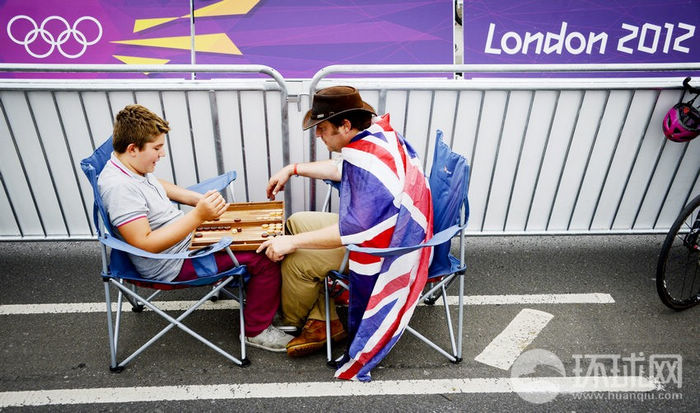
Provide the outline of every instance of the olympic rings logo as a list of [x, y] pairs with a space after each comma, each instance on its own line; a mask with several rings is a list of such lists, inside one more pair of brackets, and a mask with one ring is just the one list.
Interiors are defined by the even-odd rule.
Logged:
[[[45, 58], [53, 53], [56, 48], [65, 58], [74, 59], [79, 57], [84, 54], [88, 46], [95, 44], [101, 39], [103, 33], [101, 25], [98, 20], [91, 16], [84, 16], [77, 19], [72, 26], [62, 17], [53, 15], [48, 17], [42, 22], [40, 26], [30, 17], [25, 15], [17, 15], [10, 20], [7, 25], [7, 33], [10, 39], [17, 44], [24, 46], [27, 53], [36, 58], [40, 59]], [[28, 20], [33, 28], [25, 35], [23, 39], [17, 39], [12, 33], [12, 24], [19, 20]], [[92, 40], [88, 41], [84, 33], [78, 30], [78, 25], [82, 22], [87, 20], [94, 23], [98, 30], [97, 36]], [[36, 53], [30, 49], [30, 45], [36, 41], [39, 35], [43, 41], [47, 43], [50, 47], [48, 51], [42, 54]], [[66, 27], [56, 38], [51, 32], [46, 29], [46, 25], [54, 19], [60, 22]], [[72, 38], [83, 47], [77, 53], [71, 54], [67, 52], [61, 47]]]

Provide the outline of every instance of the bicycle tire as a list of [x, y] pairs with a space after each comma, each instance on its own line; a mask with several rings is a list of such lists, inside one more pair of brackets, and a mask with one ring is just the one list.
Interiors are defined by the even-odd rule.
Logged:
[[699, 269], [700, 250], [698, 246], [698, 236], [700, 232], [698, 216], [700, 209], [700, 195], [692, 200], [683, 208], [670, 229], [663, 243], [657, 265], [656, 283], [658, 295], [663, 303], [670, 308], [679, 311], [695, 306], [700, 302], [700, 277], [698, 273]]
[[454, 9], [455, 21], [458, 25], [462, 26], [463, 25], [463, 21], [458, 5], [458, 1], [456, 0], [454, 2]]

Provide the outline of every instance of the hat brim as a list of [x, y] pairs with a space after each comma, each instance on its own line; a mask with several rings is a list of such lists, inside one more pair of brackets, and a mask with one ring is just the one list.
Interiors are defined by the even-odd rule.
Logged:
[[330, 116], [320, 119], [311, 119], [312, 110], [307, 111], [303, 120], [303, 130], [306, 130], [324, 121], [352, 111], [363, 111], [368, 112], [376, 116], [376, 113], [372, 107], [372, 106], [363, 101], [363, 108], [354, 108], [345, 110], [335, 113]]

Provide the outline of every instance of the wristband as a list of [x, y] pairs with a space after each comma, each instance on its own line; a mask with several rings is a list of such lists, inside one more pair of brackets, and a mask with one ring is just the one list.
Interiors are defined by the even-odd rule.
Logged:
[[293, 175], [298, 176], [298, 173], [297, 168], [298, 164], [296, 162], [294, 165], [293, 171]]

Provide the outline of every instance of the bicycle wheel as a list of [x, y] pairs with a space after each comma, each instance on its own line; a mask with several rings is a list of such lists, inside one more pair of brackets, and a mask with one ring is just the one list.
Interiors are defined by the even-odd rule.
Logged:
[[698, 244], [700, 232], [700, 196], [697, 196], [687, 205], [683, 209], [669, 231], [663, 244], [657, 266], [656, 283], [659, 296], [665, 305], [677, 311], [683, 310], [700, 303], [700, 281], [699, 270], [700, 248]]

